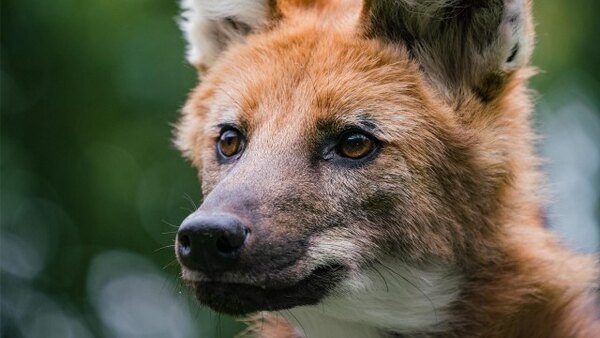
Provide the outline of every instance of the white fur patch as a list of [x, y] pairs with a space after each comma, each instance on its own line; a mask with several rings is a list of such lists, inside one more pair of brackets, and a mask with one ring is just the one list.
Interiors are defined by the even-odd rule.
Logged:
[[[524, 0], [514, 0], [512, 1], [507, 1], [505, 6], [505, 18], [508, 18], [500, 27], [500, 33], [503, 46], [500, 48], [504, 53], [501, 61], [502, 63], [501, 70], [509, 72], [526, 65], [531, 55], [531, 36], [527, 35], [526, 23], [524, 15], [524, 11], [525, 5]], [[513, 52], [512, 60], [507, 61]], [[510, 18], [514, 18], [516, 22], [511, 22]]]
[[266, 0], [182, 0], [181, 5], [183, 11], [181, 17], [180, 26], [188, 42], [187, 59], [193, 65], [211, 65], [223, 48], [224, 41], [219, 41], [219, 37], [226, 37], [232, 41], [241, 38], [240, 33], [222, 23], [227, 19], [233, 19], [244, 24], [253, 29], [260, 27], [266, 21], [268, 10]]
[[287, 319], [289, 323], [293, 326], [300, 337], [309, 338], [378, 338], [383, 337], [382, 333], [376, 328], [364, 324], [340, 320], [326, 315], [320, 312], [313, 307], [299, 307], [291, 310], [279, 312], [279, 315]]
[[279, 313], [288, 319], [305, 337], [316, 338], [338, 337], [357, 338], [381, 337], [383, 332], [411, 333], [422, 332], [435, 332], [443, 330], [448, 316], [448, 307], [459, 296], [460, 276], [448, 268], [438, 267], [419, 269], [396, 263], [385, 263], [348, 278], [334, 293], [315, 306], [303, 306]]

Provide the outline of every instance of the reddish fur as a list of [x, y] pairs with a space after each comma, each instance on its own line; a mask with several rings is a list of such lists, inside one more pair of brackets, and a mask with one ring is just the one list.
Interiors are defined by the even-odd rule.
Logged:
[[283, 318], [266, 313], [262, 313], [251, 317], [248, 321], [249, 327], [239, 335], [242, 337], [249, 337], [272, 338], [299, 338], [299, 336], [295, 329]]
[[[561, 246], [556, 237], [543, 227], [540, 216], [543, 199], [537, 158], [533, 148], [535, 136], [530, 127], [531, 99], [526, 85], [533, 69], [523, 68], [510, 74], [494, 98], [486, 103], [469, 93], [448, 100], [440, 96], [409, 57], [404, 47], [360, 37], [356, 30], [360, 9], [357, 5], [333, 2], [314, 7], [306, 6], [309, 1], [291, 1], [278, 4], [284, 17], [266, 32], [250, 36], [246, 44], [232, 46], [215, 66], [208, 71], [202, 85], [191, 95], [179, 127], [179, 145], [198, 168], [203, 168], [206, 192], [219, 180], [219, 173], [211, 169], [210, 156], [214, 135], [204, 132], [204, 120], [213, 119], [209, 107], [237, 105], [248, 122], [269, 127], [264, 137], [278, 137], [283, 144], [288, 134], [299, 128], [309, 128], [314, 120], [343, 108], [378, 107], [382, 113], [378, 118], [393, 126], [405, 139], [389, 141], [402, 144], [403, 157], [417, 167], [428, 167], [436, 158], [448, 162], [443, 172], [448, 178], [469, 176], [468, 180], [447, 183], [452, 187], [461, 186], [463, 192], [451, 189], [453, 203], [446, 206], [414, 195], [413, 215], [406, 215], [417, 219], [429, 214], [448, 215], [446, 228], [405, 228], [398, 235], [416, 238], [411, 258], [416, 261], [429, 258], [433, 252], [437, 260], [458, 264], [468, 273], [458, 301], [452, 306], [449, 330], [440, 335], [446, 337], [600, 337], [594, 294], [598, 273], [594, 258], [575, 255]], [[260, 317], [252, 324], [262, 338], [295, 337], [296, 333], [279, 319]], [[416, 182], [416, 191], [431, 189], [447, 194], [444, 186], [429, 187], [428, 182]], [[404, 115], [402, 120], [390, 118], [388, 113], [400, 109]], [[400, 170], [395, 163], [389, 162], [389, 171]], [[390, 234], [382, 233], [364, 236], [385, 236]], [[227, 95], [221, 90], [226, 85]]]

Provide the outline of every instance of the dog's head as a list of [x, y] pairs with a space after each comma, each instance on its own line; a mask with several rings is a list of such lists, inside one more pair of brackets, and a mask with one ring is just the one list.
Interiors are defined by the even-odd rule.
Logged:
[[522, 145], [506, 142], [508, 134], [518, 132], [503, 114], [518, 110], [510, 103], [527, 93], [520, 86], [532, 46], [528, 0], [436, 1], [368, 0], [363, 4], [351, 1], [186, 0], [182, 25], [190, 44], [188, 58], [200, 71], [202, 83], [191, 94], [177, 129], [176, 144], [199, 171], [204, 197], [201, 207], [184, 221], [177, 235], [176, 251], [185, 279], [194, 285], [199, 300], [218, 311], [233, 314], [282, 309], [321, 302], [325, 297], [353, 293], [370, 269], [393, 261], [412, 267], [437, 266], [452, 270], [481, 247], [491, 245], [489, 240], [497, 230], [489, 221], [500, 208], [499, 201], [505, 186], [511, 183], [512, 148]]

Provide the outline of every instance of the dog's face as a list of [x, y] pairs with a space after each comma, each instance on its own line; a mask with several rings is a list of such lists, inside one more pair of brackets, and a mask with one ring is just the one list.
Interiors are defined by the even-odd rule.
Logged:
[[[481, 152], [485, 142], [477, 137], [475, 128], [467, 124], [470, 112], [487, 110], [508, 80], [490, 83], [489, 78], [497, 75], [496, 69], [471, 83], [471, 75], [455, 83], [443, 74], [428, 75], [435, 67], [405, 42], [378, 35], [378, 28], [373, 26], [379, 3], [365, 5], [361, 14], [358, 6], [316, 4], [308, 9], [289, 4], [263, 8], [270, 23], [255, 29], [249, 22], [225, 21], [227, 34], [211, 33], [214, 39], [224, 39], [223, 35], [244, 34], [244, 43], [231, 42], [215, 63], [197, 65], [206, 70], [200, 86], [191, 94], [178, 127], [177, 144], [200, 171], [204, 200], [200, 208], [184, 221], [178, 235], [176, 251], [182, 267], [182, 276], [193, 285], [200, 300], [219, 312], [234, 314], [283, 309], [320, 302], [323, 298], [351, 292], [350, 285], [371, 268], [384, 262], [399, 261], [409, 266], [447, 266], [450, 270], [474, 247], [483, 243], [490, 229], [473, 227], [474, 222], [486, 222], [478, 217], [489, 212], [504, 180], [502, 159], [491, 159]], [[490, 66], [485, 61], [481, 67], [487, 72]]]

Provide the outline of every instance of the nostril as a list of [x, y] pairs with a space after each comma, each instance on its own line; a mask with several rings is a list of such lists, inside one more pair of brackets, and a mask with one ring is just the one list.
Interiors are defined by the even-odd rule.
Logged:
[[246, 242], [246, 238], [250, 231], [246, 226], [234, 217], [226, 214], [218, 214], [216, 215], [196, 215], [185, 220], [178, 231], [177, 246], [177, 255], [181, 264], [189, 268], [209, 273], [220, 271], [224, 271], [234, 266], [238, 261], [242, 253], [242, 249]]
[[242, 247], [246, 239], [248, 233], [248, 229], [244, 227], [244, 229], [240, 231], [236, 231], [228, 233], [220, 237], [216, 241], [216, 247], [219, 252], [225, 254], [231, 254], [233, 253]]
[[191, 242], [189, 236], [184, 234], [180, 234], [178, 237], [180, 254], [184, 256], [188, 256], [191, 252]]

